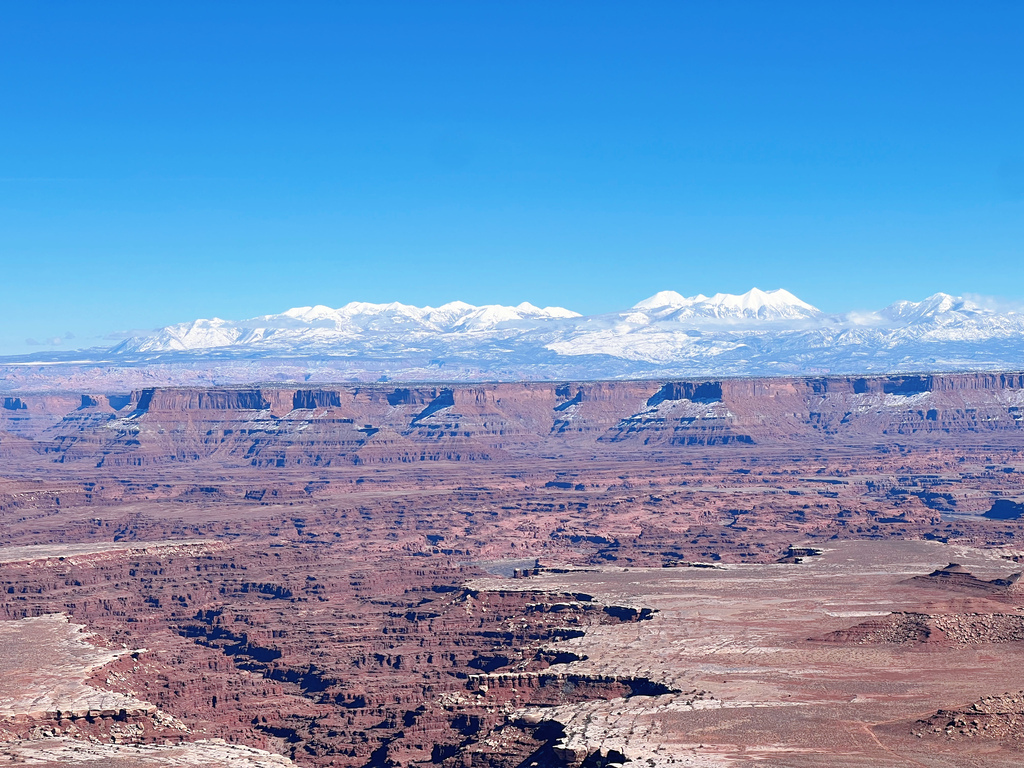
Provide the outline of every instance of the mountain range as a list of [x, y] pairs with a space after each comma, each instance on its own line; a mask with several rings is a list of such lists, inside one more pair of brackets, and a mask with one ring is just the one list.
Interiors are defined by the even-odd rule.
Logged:
[[763, 291], [755, 288], [742, 295], [687, 296], [665, 290], [622, 311], [586, 316], [558, 307], [475, 305], [455, 301], [438, 307], [353, 302], [336, 309], [324, 306], [302, 307], [246, 320], [199, 319], [127, 338], [112, 348], [75, 353], [79, 361], [90, 359], [121, 365], [192, 365], [248, 362], [266, 374], [283, 365], [290, 371], [305, 365], [335, 378], [428, 380], [563, 379], [687, 376], [766, 375], [1020, 368], [1024, 360], [1024, 312], [993, 309], [971, 300], [940, 293], [918, 302], [900, 301], [875, 312], [827, 314], [782, 289]]

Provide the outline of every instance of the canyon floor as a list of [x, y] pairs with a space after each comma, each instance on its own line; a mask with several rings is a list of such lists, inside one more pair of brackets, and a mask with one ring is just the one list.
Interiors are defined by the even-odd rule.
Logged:
[[13, 392], [0, 397], [0, 757], [11, 764], [119, 766], [609, 766], [966, 766], [1019, 765], [1024, 754], [1024, 541], [1024, 378], [1019, 374], [953, 374], [942, 376], [508, 385], [156, 388], [129, 393]]

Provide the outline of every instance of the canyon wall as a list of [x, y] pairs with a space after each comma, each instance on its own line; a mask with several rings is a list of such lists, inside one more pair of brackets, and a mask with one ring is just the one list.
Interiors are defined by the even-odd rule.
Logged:
[[648, 451], [682, 445], [841, 445], [957, 434], [973, 437], [1017, 433], [1024, 427], [1024, 374], [977, 373], [915, 376], [739, 379], [657, 382], [648, 381], [401, 386], [379, 384], [307, 388], [272, 386], [233, 388], [150, 388], [122, 394], [46, 395], [27, 393], [5, 397], [0, 419], [0, 446], [13, 450], [18, 438], [34, 439], [37, 449], [59, 461], [85, 461], [130, 465], [209, 458], [257, 467], [315, 466], [390, 462], [496, 460], [520, 451], [600, 451], [622, 442], [620, 449]]

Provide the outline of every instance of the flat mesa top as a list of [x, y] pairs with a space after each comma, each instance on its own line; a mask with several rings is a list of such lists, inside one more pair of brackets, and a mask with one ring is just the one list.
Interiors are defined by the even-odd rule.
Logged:
[[155, 711], [155, 705], [111, 691], [102, 691], [87, 684], [86, 680], [93, 671], [133, 651], [98, 647], [88, 642], [84, 625], [70, 623], [65, 615], [50, 614], [43, 616], [0, 622], [0, 718], [23, 717], [42, 720], [55, 711], [85, 717], [89, 712], [122, 710], [144, 712]]
[[[656, 611], [648, 621], [591, 627], [584, 636], [548, 645], [549, 651], [577, 659], [563, 667], [581, 679], [633, 679], [658, 681], [674, 691], [649, 699], [629, 697], [526, 709], [527, 718], [558, 721], [565, 727], [560, 746], [578, 755], [616, 748], [641, 764], [714, 766], [759, 765], [812, 768], [825, 762], [845, 768], [925, 764], [940, 767], [1020, 765], [1019, 743], [988, 739], [978, 763], [930, 719], [943, 709], [967, 709], [987, 696], [1024, 690], [1024, 618], [1014, 601], [990, 600], [909, 579], [945, 566], [952, 557], [978, 577], [1003, 578], [1020, 568], [997, 551], [924, 541], [840, 540], [817, 545], [821, 551], [798, 564], [731, 564], [720, 569], [603, 567], [572, 571], [554, 569], [523, 580], [477, 579], [469, 586], [482, 590], [546, 590], [554, 593], [587, 594], [604, 605], [645, 605]], [[1004, 663], [991, 663], [997, 652]]]
[[6, 758], [14, 764], [28, 764], [45, 768], [52, 768], [82, 765], [92, 768], [216, 768], [282, 768], [296, 765], [285, 757], [243, 745], [229, 744], [217, 739], [203, 740], [172, 745], [141, 745], [97, 743], [67, 738], [49, 738], [0, 742], [0, 760]]
[[147, 551], [159, 548], [190, 547], [214, 544], [216, 540], [208, 539], [184, 539], [182, 540], [98, 542], [75, 544], [49, 544], [0, 547], [0, 564], [55, 558], [68, 558], [124, 551]]

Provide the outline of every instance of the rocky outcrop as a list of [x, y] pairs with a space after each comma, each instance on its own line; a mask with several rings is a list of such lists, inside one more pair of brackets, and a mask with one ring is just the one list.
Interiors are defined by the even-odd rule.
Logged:
[[994, 614], [972, 613], [929, 614], [901, 612], [863, 622], [849, 629], [836, 631], [825, 635], [821, 639], [826, 642], [858, 644], [900, 644], [941, 643], [967, 645], [981, 645], [1024, 641], [1024, 616], [1017, 614]]
[[995, 595], [1020, 594], [1024, 589], [1024, 584], [1020, 583], [1024, 572], [1015, 573], [1004, 579], [983, 580], [976, 577], [960, 564], [952, 563], [929, 574], [911, 577], [909, 583], [936, 588]]
[[964, 739], [968, 740], [1017, 741], [1024, 739], [1024, 691], [994, 696], [986, 696], [966, 707], [940, 710], [931, 716], [917, 721], [912, 727], [912, 732], [918, 736], [947, 740]]

